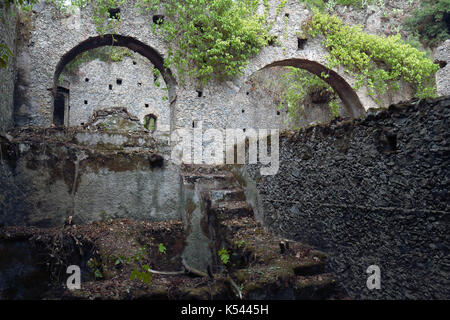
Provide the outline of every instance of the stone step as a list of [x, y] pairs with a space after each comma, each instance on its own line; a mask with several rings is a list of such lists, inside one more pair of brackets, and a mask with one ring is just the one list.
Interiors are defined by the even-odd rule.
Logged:
[[211, 190], [210, 193], [212, 203], [215, 203], [223, 201], [245, 201], [246, 197], [244, 192], [241, 188], [237, 188], [236, 187], [232, 188], [226, 189]]
[[274, 265], [255, 265], [246, 269], [237, 270], [233, 275], [237, 282], [243, 285], [242, 293], [245, 300], [261, 300], [265, 299], [274, 300], [308, 300], [333, 299], [339, 295], [336, 279], [334, 274], [328, 274], [324, 273], [312, 276], [296, 276], [288, 269]]
[[219, 172], [230, 172], [232, 167], [234, 166], [230, 165], [211, 165], [201, 164], [197, 165], [189, 164], [183, 164], [181, 168], [183, 172], [188, 173], [196, 173], [211, 174]]
[[253, 210], [251, 206], [245, 201], [222, 201], [224, 202], [219, 202], [212, 205], [211, 210], [217, 215], [221, 215], [225, 219], [229, 218], [244, 217], [249, 217], [253, 216]]
[[296, 300], [323, 300], [332, 298], [337, 295], [337, 283], [334, 274], [323, 273], [312, 277], [298, 277], [295, 282], [294, 289], [294, 296]]
[[294, 266], [293, 269], [294, 274], [298, 275], [299, 276], [304, 276], [317, 275], [325, 272], [325, 262], [320, 260], [316, 261], [310, 261]]
[[184, 183], [203, 184], [205, 189], [224, 189], [238, 186], [236, 181], [235, 181], [234, 177], [231, 172], [223, 171], [219, 171], [214, 173], [182, 172], [182, 178]]

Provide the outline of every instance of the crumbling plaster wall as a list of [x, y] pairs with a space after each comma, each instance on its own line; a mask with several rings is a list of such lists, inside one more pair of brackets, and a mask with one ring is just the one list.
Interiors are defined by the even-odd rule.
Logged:
[[179, 198], [180, 187], [179, 168], [170, 161], [169, 139], [155, 139], [144, 132], [134, 131], [112, 132], [82, 128], [74, 128], [67, 131], [60, 128], [49, 128], [45, 129], [15, 129], [13, 141], [0, 140], [1, 153], [0, 172], [0, 225], [29, 225], [46, 227], [62, 225], [68, 216], [72, 216], [76, 224], [86, 223], [111, 218], [128, 218], [137, 220], [160, 221], [179, 219]]
[[[62, 56], [80, 43], [91, 37], [99, 36], [92, 18], [92, 8], [88, 7], [71, 15], [61, 15], [53, 5], [41, 2], [33, 7], [29, 39], [19, 50], [19, 58], [25, 61], [30, 61], [30, 65], [24, 67], [22, 78], [27, 79], [29, 84], [23, 92], [20, 101], [15, 105], [17, 114], [16, 121], [17, 125], [49, 126], [52, 121], [53, 97], [52, 92], [55, 72]], [[119, 34], [128, 36], [150, 45], [158, 52], [162, 53], [167, 52], [167, 48], [157, 34], [152, 33], [148, 17], [139, 15], [134, 5], [127, 5], [121, 8], [121, 14], [123, 21], [118, 28]]]
[[[242, 115], [242, 108], [257, 108], [257, 102], [239, 94], [249, 77], [257, 71], [275, 62], [290, 59], [305, 59], [325, 65], [327, 53], [320, 43], [320, 39], [309, 39], [303, 49], [299, 49], [297, 39], [303, 22], [313, 14], [297, 1], [290, 0], [279, 15], [271, 33], [277, 35], [280, 44], [263, 48], [260, 53], [251, 59], [243, 75], [233, 80], [222, 82], [211, 81], [202, 88], [197, 82], [188, 80], [183, 84], [179, 84], [170, 98], [172, 129], [178, 127], [190, 127], [193, 120], [204, 120], [204, 128], [213, 127], [219, 128], [239, 126], [252, 127], [266, 127], [267, 123], [255, 121], [250, 112]], [[97, 36], [96, 28], [91, 18], [91, 8], [86, 8], [73, 15], [61, 15], [50, 4], [40, 3], [33, 8], [29, 41], [20, 48], [21, 61], [31, 61], [30, 66], [25, 69], [23, 78], [28, 79], [29, 84], [23, 92], [20, 102], [17, 106], [17, 125], [33, 125], [50, 126], [52, 117], [53, 97], [51, 91], [55, 69], [62, 56], [77, 45], [90, 37]], [[132, 3], [121, 6], [121, 16], [123, 20], [117, 30], [118, 34], [134, 38], [152, 47], [163, 57], [167, 56], [167, 46], [157, 32], [153, 33], [150, 24], [152, 13], [141, 15]], [[376, 106], [374, 100], [366, 95], [364, 89], [356, 93], [365, 109]], [[385, 104], [408, 98], [408, 91], [401, 91], [397, 97], [389, 97]], [[352, 86], [355, 80], [340, 70], [334, 70]], [[275, 19], [277, 4], [273, 1], [270, 12], [270, 19]], [[202, 97], [198, 96], [198, 91], [202, 91]]]
[[[13, 126], [13, 106], [14, 84], [16, 76], [15, 57], [10, 57], [9, 62], [6, 69], [0, 68], [0, 132], [5, 131]], [[8, 47], [15, 56], [16, 53], [16, 27], [17, 13], [12, 13], [15, 9], [11, 6], [8, 10], [2, 2], [0, 9], [0, 43], [7, 45]]]
[[155, 82], [153, 70], [154, 66], [149, 60], [135, 52], [132, 56], [124, 55], [122, 61], [112, 62], [106, 62], [98, 59], [84, 63], [79, 67], [75, 74], [63, 71], [63, 79], [68, 83], [70, 106], [69, 118], [66, 123], [70, 126], [76, 126], [82, 123], [87, 123], [93, 112], [97, 110], [113, 107], [122, 107], [127, 108], [128, 112], [139, 119], [144, 125], [144, 117], [149, 114], [157, 116], [157, 128], [161, 131], [170, 131], [170, 113], [167, 88], [163, 79], [160, 74]]

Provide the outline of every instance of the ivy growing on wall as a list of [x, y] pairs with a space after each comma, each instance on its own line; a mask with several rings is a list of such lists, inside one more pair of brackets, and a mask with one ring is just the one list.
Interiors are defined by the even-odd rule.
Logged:
[[266, 18], [266, 14], [256, 14], [259, 0], [243, 0], [239, 1], [227, 0], [188, 0], [182, 1], [168, 0], [164, 1], [154, 0], [139, 0], [139, 5], [142, 11], [164, 10], [164, 21], [157, 21], [154, 28], [159, 30], [167, 41], [173, 44], [170, 50], [167, 64], [175, 67], [180, 75], [186, 75], [205, 81], [214, 77], [221, 79], [234, 76], [240, 74], [247, 64], [250, 57], [260, 51], [269, 41], [269, 25]]
[[425, 52], [420, 51], [403, 41], [399, 35], [384, 37], [364, 33], [361, 26], [351, 26], [344, 24], [340, 18], [315, 10], [312, 19], [303, 27], [312, 37], [323, 36], [322, 44], [329, 51], [328, 62], [328, 68], [344, 67], [346, 72], [358, 79], [354, 89], [359, 89], [363, 86], [368, 87], [368, 93], [376, 98], [386, 93], [388, 89], [398, 90], [402, 81], [409, 83], [416, 89], [415, 95], [420, 98], [431, 97], [435, 95], [434, 74], [440, 67], [427, 57]]

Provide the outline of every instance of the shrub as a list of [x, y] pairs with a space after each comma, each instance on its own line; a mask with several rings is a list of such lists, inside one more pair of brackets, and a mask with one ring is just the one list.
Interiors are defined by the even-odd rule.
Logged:
[[416, 89], [416, 96], [420, 98], [435, 96], [434, 74], [440, 67], [427, 57], [425, 52], [420, 51], [403, 41], [399, 35], [384, 37], [364, 33], [361, 26], [351, 26], [344, 24], [340, 18], [314, 10], [314, 14], [311, 20], [304, 26], [307, 32], [314, 38], [320, 35], [324, 37], [322, 44], [329, 51], [328, 62], [328, 68], [334, 68], [340, 66], [344, 67], [346, 72], [358, 79], [354, 89], [358, 89], [365, 85], [368, 89], [368, 93], [374, 97], [384, 95], [388, 89], [399, 90], [401, 81], [409, 83]]

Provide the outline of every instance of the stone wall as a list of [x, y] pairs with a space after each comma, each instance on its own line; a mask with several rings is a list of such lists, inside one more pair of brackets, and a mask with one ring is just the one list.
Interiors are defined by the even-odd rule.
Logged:
[[63, 85], [69, 89], [69, 102], [70, 108], [69, 117], [65, 123], [69, 126], [77, 126], [83, 123], [87, 123], [94, 111], [114, 107], [124, 107], [144, 125], [144, 117], [149, 114], [157, 116], [157, 129], [161, 131], [170, 131], [170, 114], [167, 87], [160, 74], [155, 82], [153, 70], [154, 66], [149, 60], [138, 54], [128, 50], [127, 54], [123, 56], [122, 61], [108, 62], [97, 59], [84, 63], [74, 72], [67, 71], [62, 74], [64, 80]]
[[[5, 131], [13, 126], [13, 104], [14, 84], [16, 76], [15, 59], [14, 57], [10, 57], [7, 68], [6, 69], [0, 68], [0, 132]], [[12, 7], [7, 9], [2, 2], [0, 6], [0, 43], [7, 45], [13, 54], [16, 55], [16, 31], [17, 13], [13, 14], [14, 8]]]
[[102, 122], [94, 122], [97, 127], [62, 129], [17, 129], [9, 134], [10, 142], [4, 138], [0, 141], [0, 225], [31, 225], [45, 227], [62, 225], [68, 216], [72, 216], [75, 222], [79, 224], [112, 218], [128, 218], [138, 220], [157, 221], [179, 219], [179, 195], [180, 189], [179, 167], [170, 162], [170, 154], [167, 137], [161, 136], [158, 140], [143, 130], [133, 130], [133, 123], [123, 132], [108, 129], [106, 122]]
[[434, 55], [435, 63], [437, 63], [442, 67], [436, 74], [436, 80], [437, 92], [438, 96], [450, 95], [450, 76], [449, 78], [450, 70], [450, 39], [447, 39], [444, 43], [435, 50]]
[[[218, 82], [212, 81], [204, 86], [187, 78], [183, 84], [172, 69], [176, 81], [168, 85], [171, 123], [171, 128], [191, 127], [192, 121], [203, 121], [205, 128], [223, 128], [236, 126], [236, 119], [239, 119], [239, 127], [255, 127], [262, 113], [242, 113], [242, 109], [256, 109], [254, 101], [243, 98], [242, 93], [246, 91], [246, 83], [254, 73], [269, 65], [281, 62], [311, 69], [318, 74], [325, 70], [327, 52], [320, 44], [321, 39], [308, 39], [304, 46], [299, 48], [298, 39], [302, 23], [310, 17], [312, 12], [295, 0], [290, 0], [277, 16], [277, 1], [271, 1], [270, 19], [275, 21], [272, 31], [273, 35], [278, 37], [279, 43], [263, 48], [260, 53], [252, 58], [240, 77], [227, 81]], [[52, 5], [42, 2], [35, 6], [30, 14], [29, 32], [19, 49], [18, 66], [22, 71], [21, 78], [27, 81], [17, 83], [23, 88], [16, 102], [16, 121], [19, 126], [31, 125], [36, 126], [50, 126], [53, 114], [53, 96], [51, 90], [54, 86], [58, 70], [75, 51], [85, 49], [99, 40], [95, 25], [92, 19], [92, 8], [88, 7], [70, 15], [61, 15]], [[135, 44], [139, 42], [154, 49], [161, 59], [167, 58], [168, 46], [157, 32], [153, 32], [151, 26], [152, 16], [159, 12], [148, 12], [140, 14], [132, 1], [120, 7], [123, 21], [118, 25], [117, 36], [133, 42], [125, 44], [137, 51]], [[349, 109], [358, 116], [367, 109], [376, 105], [373, 99], [362, 89], [355, 93], [350, 87], [356, 80], [341, 70], [336, 69], [331, 73], [330, 80], [344, 98], [348, 99]], [[410, 91], [403, 90], [394, 97], [387, 97], [386, 104], [410, 97]], [[129, 94], [137, 95], [133, 89]]]
[[[449, 240], [449, 189], [450, 165], [449, 140], [450, 96], [432, 101], [426, 100], [404, 105], [393, 105], [387, 110], [374, 110], [362, 119], [350, 122], [321, 125], [304, 129], [294, 134], [283, 134], [280, 139], [280, 170], [275, 176], [260, 176], [258, 168], [252, 166], [247, 168], [252, 183], [247, 183], [248, 194], [253, 195], [253, 204], [260, 220], [276, 232], [290, 238], [311, 244], [330, 254], [329, 268], [335, 271], [351, 298], [374, 299], [447, 299], [450, 275]], [[366, 268], [375, 264], [381, 268], [381, 290], [369, 291], [366, 287]]]

